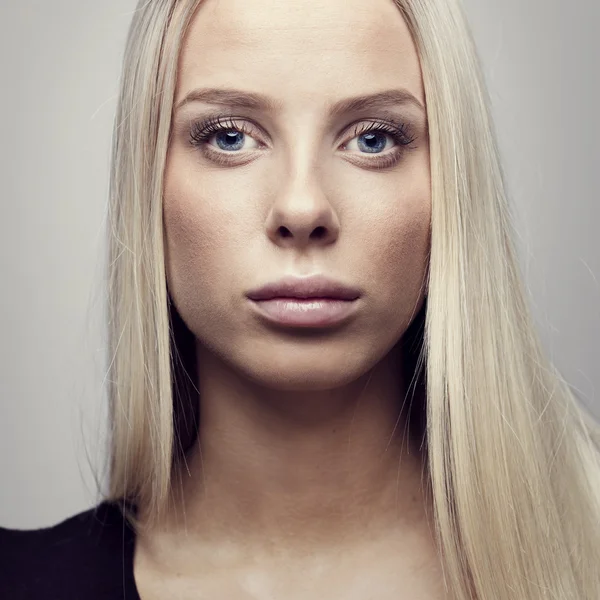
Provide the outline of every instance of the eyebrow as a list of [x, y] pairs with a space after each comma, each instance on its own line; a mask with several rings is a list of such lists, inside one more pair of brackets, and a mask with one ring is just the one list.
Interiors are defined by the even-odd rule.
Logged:
[[[232, 89], [212, 88], [201, 88], [190, 91], [176, 106], [176, 110], [189, 103], [200, 102], [211, 104], [225, 105], [234, 108], [257, 110], [264, 110], [275, 112], [281, 109], [281, 104], [262, 94]], [[344, 113], [384, 108], [394, 105], [401, 105], [412, 104], [425, 113], [424, 107], [420, 101], [405, 88], [385, 90], [381, 92], [353, 97], [338, 101], [330, 109], [331, 116], [337, 116]]]

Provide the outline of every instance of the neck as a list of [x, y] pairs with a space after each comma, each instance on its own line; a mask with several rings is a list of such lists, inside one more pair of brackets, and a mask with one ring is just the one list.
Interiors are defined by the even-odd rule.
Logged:
[[176, 473], [173, 489], [178, 493], [170, 514], [168, 528], [209, 541], [227, 540], [243, 543], [292, 543], [297, 548], [333, 545], [372, 538], [422, 520], [425, 500], [422, 487], [423, 457], [407, 426], [406, 407], [423, 399], [408, 396], [398, 354], [394, 351], [362, 377], [343, 386], [325, 390], [268, 390], [236, 375], [214, 355], [199, 346], [197, 350], [200, 403], [200, 424], [197, 441], [186, 455], [186, 461]]

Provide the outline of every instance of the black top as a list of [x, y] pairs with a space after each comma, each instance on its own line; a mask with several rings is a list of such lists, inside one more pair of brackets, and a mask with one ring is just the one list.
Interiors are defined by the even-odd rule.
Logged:
[[0, 528], [0, 600], [140, 600], [133, 575], [134, 533], [116, 503], [104, 502], [89, 510], [78, 514], [50, 527], [38, 529], [24, 530]]

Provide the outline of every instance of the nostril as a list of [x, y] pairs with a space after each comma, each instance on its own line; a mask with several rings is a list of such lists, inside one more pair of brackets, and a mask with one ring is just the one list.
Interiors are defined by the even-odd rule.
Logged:
[[[314, 239], [321, 239], [327, 236], [327, 228], [322, 226], [317, 226], [313, 231], [310, 237]], [[282, 238], [288, 238], [294, 236], [288, 228], [284, 226], [279, 226], [279, 232]]]

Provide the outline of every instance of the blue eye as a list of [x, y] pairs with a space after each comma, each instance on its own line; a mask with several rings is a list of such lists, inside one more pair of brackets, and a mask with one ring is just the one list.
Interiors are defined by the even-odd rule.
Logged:
[[[365, 124], [356, 126], [353, 132], [353, 137], [341, 147], [345, 151], [350, 150], [359, 156], [374, 155], [363, 163], [366, 167], [386, 168], [394, 165], [399, 161], [404, 151], [404, 147], [408, 146], [415, 140], [415, 136], [410, 135], [410, 129], [408, 125], [401, 122], [387, 121], [370, 121]], [[194, 146], [200, 148], [206, 156], [217, 163], [227, 165], [225, 161], [230, 160], [236, 155], [244, 155], [240, 151], [260, 148], [260, 143], [252, 136], [253, 126], [244, 121], [237, 122], [231, 117], [223, 117], [217, 116], [194, 124], [190, 132], [190, 143]], [[389, 141], [394, 142], [391, 146], [392, 152], [385, 152]], [[248, 139], [253, 142], [254, 146], [248, 144]], [[355, 142], [357, 147], [352, 147]]]
[[361, 127], [356, 127], [353, 133], [355, 137], [345, 144], [345, 150], [355, 140], [357, 140], [357, 145], [361, 153], [372, 154], [380, 154], [386, 147], [387, 140], [391, 139], [397, 147], [401, 148], [409, 145], [415, 140], [415, 136], [411, 136], [407, 125], [403, 123], [371, 122]]
[[228, 151], [240, 150], [243, 146], [244, 133], [232, 130], [221, 130], [214, 136], [220, 149]]
[[380, 131], [374, 132], [364, 133], [357, 137], [358, 145], [359, 149], [364, 151], [367, 153], [379, 153], [385, 149], [387, 141], [390, 136]]
[[[243, 149], [249, 150], [253, 148], [244, 148], [244, 142], [248, 139], [254, 139], [248, 134], [253, 132], [244, 122], [238, 124], [229, 118], [225, 119], [218, 117], [194, 124], [190, 133], [190, 141], [194, 146], [201, 147], [205, 145], [213, 146], [210, 142], [214, 136], [218, 148], [223, 151], [233, 153]], [[259, 147], [257, 141], [255, 147]]]

